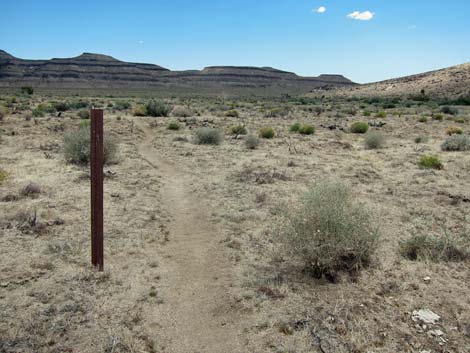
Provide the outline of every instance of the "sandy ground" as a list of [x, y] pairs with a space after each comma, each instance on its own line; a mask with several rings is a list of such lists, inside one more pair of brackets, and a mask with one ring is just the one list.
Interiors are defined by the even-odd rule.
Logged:
[[[439, 232], [445, 228], [450, 235], [468, 223], [470, 172], [469, 152], [443, 152], [439, 149], [450, 121], [419, 123], [411, 109], [401, 117], [389, 115], [380, 129], [387, 137], [387, 146], [380, 150], [365, 150], [362, 136], [322, 127], [334, 122], [346, 127], [354, 120], [377, 120], [370, 118], [348, 116], [338, 121], [328, 112], [318, 116], [297, 108], [287, 117], [263, 118], [258, 107], [248, 105], [238, 108], [249, 131], [256, 133], [261, 126], [275, 126], [277, 137], [263, 141], [257, 150], [247, 150], [243, 140], [229, 136], [229, 128], [241, 119], [222, 117], [207, 112], [196, 118], [181, 118], [182, 130], [174, 132], [165, 127], [177, 118], [140, 118], [117, 112], [106, 112], [106, 129], [119, 142], [120, 163], [105, 167], [105, 273], [96, 273], [89, 265], [89, 180], [87, 169], [66, 164], [61, 153], [64, 132], [77, 128], [78, 122], [71, 113], [61, 118], [40, 118], [26, 121], [17, 115], [7, 117], [2, 124], [0, 166], [10, 175], [0, 188], [0, 247], [4, 255], [0, 261], [0, 351], [11, 352], [468, 352], [470, 348], [470, 274], [468, 261], [455, 263], [413, 262], [400, 257], [397, 243], [416, 232]], [[353, 281], [346, 276], [336, 284], [310, 278], [294, 260], [287, 258], [273, 236], [277, 219], [276, 206], [294, 201], [310, 184], [335, 177], [350, 185], [357, 199], [371, 208], [382, 235], [374, 265]], [[204, 125], [220, 128], [227, 133], [221, 146], [203, 146], [192, 143], [193, 130]], [[422, 170], [415, 164], [420, 154], [436, 153], [444, 163], [444, 170]], [[437, 324], [423, 326], [411, 319], [412, 310], [429, 309], [442, 317]], [[293, 120], [318, 126], [314, 136], [303, 136], [287, 131]], [[19, 197], [21, 188], [31, 182], [37, 183], [42, 191], [34, 197]], [[429, 142], [418, 145], [412, 140], [422, 134], [430, 137]], [[35, 227], [25, 226], [36, 212]], [[461, 126], [468, 133], [469, 124]]]

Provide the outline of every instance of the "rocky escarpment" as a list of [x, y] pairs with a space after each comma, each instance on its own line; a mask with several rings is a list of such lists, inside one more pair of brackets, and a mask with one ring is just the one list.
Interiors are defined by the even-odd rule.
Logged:
[[49, 60], [26, 60], [17, 58], [4, 51], [0, 51], [0, 87], [14, 87], [28, 84], [38, 87], [61, 88], [94, 88], [98, 87], [109, 88], [146, 88], [172, 86], [174, 87], [195, 88], [201, 87], [213, 89], [226, 89], [231, 87], [244, 88], [275, 88], [288, 92], [292, 90], [307, 92], [312, 89], [351, 86], [356, 85], [341, 75], [321, 75], [317, 77], [301, 77], [293, 73], [267, 67], [252, 67], [218, 66], [208, 67], [201, 70], [172, 71], [157, 65], [125, 62], [106, 55], [87, 53], [71, 58], [56, 58]]

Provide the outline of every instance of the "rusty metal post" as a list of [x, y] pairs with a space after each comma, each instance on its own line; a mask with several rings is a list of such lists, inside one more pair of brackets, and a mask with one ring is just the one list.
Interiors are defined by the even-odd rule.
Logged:
[[104, 160], [103, 129], [103, 109], [91, 109], [90, 147], [91, 161], [90, 159], [91, 179], [91, 255], [92, 265], [96, 267], [99, 271], [103, 271], [104, 267], [103, 244], [103, 164]]

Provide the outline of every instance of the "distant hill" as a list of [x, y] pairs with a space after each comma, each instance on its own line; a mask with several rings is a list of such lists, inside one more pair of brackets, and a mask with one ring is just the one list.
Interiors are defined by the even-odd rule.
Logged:
[[16, 87], [24, 85], [31, 85], [35, 87], [52, 88], [135, 88], [141, 89], [173, 87], [191, 89], [201, 88], [214, 91], [247, 88], [288, 93], [297, 93], [308, 92], [314, 89], [330, 89], [338, 87], [351, 87], [357, 85], [341, 75], [321, 75], [317, 77], [302, 77], [292, 73], [268, 67], [253, 67], [219, 66], [208, 67], [201, 70], [171, 71], [158, 65], [124, 62], [109, 56], [99, 54], [85, 53], [73, 58], [56, 58], [49, 60], [27, 60], [17, 58], [0, 49], [0, 87]]
[[398, 78], [362, 85], [355, 86], [345, 90], [341, 90], [349, 95], [362, 96], [393, 96], [418, 95], [422, 92], [431, 97], [446, 97], [450, 98], [470, 95], [470, 63], [463, 64], [442, 69], [404, 77]]

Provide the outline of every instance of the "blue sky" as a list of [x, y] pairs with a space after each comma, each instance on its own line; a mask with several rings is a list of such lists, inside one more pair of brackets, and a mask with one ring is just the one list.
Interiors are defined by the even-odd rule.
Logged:
[[126, 61], [155, 63], [173, 70], [198, 69], [212, 65], [235, 65], [270, 66], [308, 76], [314, 76], [324, 73], [340, 73], [357, 82], [370, 82], [444, 67], [470, 61], [470, 0], [464, 0], [358, 0], [239, 0], [235, 1], [145, 0], [124, 1], [120, 0], [1, 0], [0, 25], [0, 48], [22, 58], [41, 59], [76, 56], [83, 52], [104, 53]]

